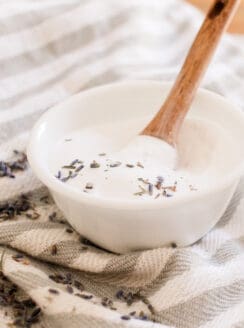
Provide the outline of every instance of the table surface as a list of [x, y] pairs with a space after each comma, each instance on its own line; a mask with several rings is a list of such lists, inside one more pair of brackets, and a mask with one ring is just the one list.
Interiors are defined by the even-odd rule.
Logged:
[[[241, 2], [237, 12], [228, 30], [229, 32], [234, 33], [239, 33], [244, 34], [244, 0], [241, 0]], [[199, 8], [204, 11], [207, 11], [213, 1], [214, 0], [186, 0], [189, 2], [195, 5]]]

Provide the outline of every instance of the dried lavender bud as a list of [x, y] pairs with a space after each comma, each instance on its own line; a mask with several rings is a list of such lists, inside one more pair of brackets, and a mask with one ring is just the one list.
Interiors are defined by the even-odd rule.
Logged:
[[70, 166], [73, 166], [80, 162], [79, 159], [77, 159], [73, 160], [70, 164]]
[[21, 171], [23, 171], [27, 169], [27, 158], [25, 153], [15, 150], [14, 149], [13, 153], [19, 157], [16, 161], [11, 161], [7, 162], [3, 161], [0, 161], [0, 177], [4, 177], [15, 178], [14, 172]]
[[72, 171], [69, 171], [68, 175], [67, 176], [60, 179], [62, 182], [66, 182], [70, 179], [72, 175]]
[[139, 315], [139, 319], [144, 320], [148, 320], [147, 314], [146, 316], [143, 311], [140, 311]]
[[38, 307], [35, 309], [34, 309], [31, 315], [32, 319], [33, 318], [39, 315], [41, 311], [42, 310]]
[[70, 274], [68, 271], [68, 274], [67, 272], [65, 276], [67, 281], [71, 282], [72, 278], [71, 272]]
[[66, 231], [68, 233], [73, 233], [74, 232], [71, 228], [67, 228]]
[[49, 217], [48, 217], [51, 222], [52, 222], [56, 219], [57, 215], [57, 214], [58, 213], [54, 212], [50, 214]]
[[137, 162], [137, 164], [136, 165], [141, 168], [143, 168], [145, 167], [141, 164], [143, 163]]
[[74, 170], [76, 167], [73, 165], [65, 165], [61, 167], [64, 169], [69, 169]]
[[150, 314], [155, 314], [155, 310], [153, 306], [151, 304], [147, 304], [149, 305], [147, 306], [149, 311], [152, 313]]
[[172, 197], [173, 195], [167, 193], [165, 189], [163, 191], [163, 196], [166, 197]]
[[144, 194], [141, 192], [136, 192], [132, 195], [138, 196], [142, 196]]
[[40, 214], [36, 212], [33, 212], [33, 214], [28, 213], [27, 212], [26, 217], [32, 220], [35, 220], [39, 218], [40, 216]]
[[106, 156], [106, 153], [100, 153], [99, 156]]
[[27, 300], [23, 300], [22, 303], [23, 303], [25, 307], [32, 308], [36, 307], [35, 306], [35, 303], [30, 299], [25, 299]]
[[136, 295], [133, 295], [130, 291], [126, 296], [125, 294], [125, 298], [127, 305], [130, 305], [128, 306], [132, 305], [133, 301], [134, 303], [135, 298], [138, 298], [134, 296]]
[[77, 172], [81, 171], [84, 167], [84, 165], [82, 164], [78, 166], [75, 170], [75, 172]]
[[51, 255], [56, 255], [58, 251], [57, 250], [57, 246], [56, 245], [52, 245], [51, 250]]
[[69, 284], [66, 288], [68, 293], [73, 294], [73, 289]]
[[65, 277], [63, 275], [59, 274], [51, 274], [50, 276], [49, 274], [49, 278], [57, 283], [63, 283], [65, 279]]
[[143, 183], [148, 185], [149, 183], [148, 179], [138, 178], [138, 181], [143, 182]]
[[60, 179], [61, 179], [62, 174], [60, 170], [59, 170], [57, 174], [56, 173], [55, 178]]
[[117, 290], [116, 297], [116, 298], [121, 299], [125, 298], [124, 297], [124, 291], [123, 290], [119, 290], [118, 292]]
[[141, 196], [146, 193], [147, 193], [145, 189], [144, 187], [143, 189], [143, 187], [139, 185], [138, 188], [139, 186], [140, 191], [133, 194], [136, 195]]
[[118, 161], [112, 163], [111, 164], [110, 162], [109, 167], [114, 168], [115, 167], [119, 167], [122, 163]]
[[24, 212], [28, 211], [31, 207], [31, 205], [27, 197], [26, 197], [22, 195], [18, 199], [14, 201], [10, 201], [0, 205], [0, 221], [2, 221], [14, 218], [15, 216], [20, 215]]
[[173, 242], [171, 244], [172, 249], [173, 248], [177, 248], [177, 244]]
[[159, 176], [157, 178], [157, 183], [156, 181], [155, 187], [159, 190], [161, 187], [164, 180], [163, 177]]
[[150, 196], [153, 195], [153, 184], [149, 183], [148, 186], [148, 192]]
[[134, 166], [133, 164], [126, 164], [126, 167], [131, 168], [135, 167]]
[[59, 294], [59, 291], [55, 289], [51, 288], [47, 290], [50, 292], [48, 293], [55, 294]]
[[99, 168], [100, 166], [100, 164], [94, 160], [93, 161], [90, 165], [90, 168]]
[[93, 189], [93, 184], [91, 183], [87, 183], [85, 187], [87, 189]]
[[83, 291], [85, 289], [83, 285], [83, 284], [76, 280], [74, 282], [74, 286], [81, 291]]
[[93, 298], [93, 295], [90, 295], [77, 293], [74, 295], [84, 299], [89, 300]]
[[42, 201], [46, 204], [49, 204], [49, 196], [46, 195], [41, 197], [40, 198], [41, 203]]
[[113, 303], [113, 302], [106, 297], [105, 297], [103, 298], [102, 299], [101, 303], [104, 307], [108, 307], [114, 304]]
[[130, 320], [131, 319], [130, 316], [126, 315], [121, 316], [121, 319], [124, 320]]

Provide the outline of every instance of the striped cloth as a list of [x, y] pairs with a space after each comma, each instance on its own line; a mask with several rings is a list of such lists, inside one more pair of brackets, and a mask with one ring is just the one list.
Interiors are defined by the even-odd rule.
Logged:
[[[22, 289], [23, 297], [30, 296], [42, 310], [38, 327], [59, 328], [119, 327], [234, 328], [244, 327], [244, 184], [240, 184], [228, 208], [216, 227], [197, 243], [187, 248], [164, 248], [132, 253], [125, 255], [115, 255], [98, 248], [83, 239], [70, 229], [43, 186], [39, 182], [29, 169], [16, 173], [16, 179], [5, 177], [0, 178], [0, 196], [1, 204], [15, 200], [22, 194], [27, 194], [32, 207], [22, 211], [9, 220], [3, 220], [0, 224], [0, 243], [1, 265], [4, 275]], [[132, 79], [145, 79], [168, 80], [174, 78], [202, 19], [201, 13], [180, 0], [122, 0], [44, 0], [40, 1], [22, 0], [1, 0], [0, 8], [0, 160], [6, 160], [12, 156], [13, 149], [24, 150], [28, 139], [29, 130], [38, 117], [51, 106], [86, 88], [115, 80]], [[243, 37], [226, 35], [204, 81], [204, 86], [225, 96], [244, 109], [244, 46]], [[10, 327], [13, 309], [0, 306], [0, 327]], [[64, 277], [73, 288], [61, 283]], [[16, 256], [17, 251], [25, 254], [23, 258]], [[38, 213], [36, 220], [31, 219], [33, 213]]]

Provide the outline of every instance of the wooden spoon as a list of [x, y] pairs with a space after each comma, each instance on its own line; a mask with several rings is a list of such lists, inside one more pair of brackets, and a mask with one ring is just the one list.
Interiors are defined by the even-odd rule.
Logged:
[[180, 72], [165, 102], [162, 106], [157, 114], [142, 132], [141, 135], [146, 135], [156, 137], [162, 139], [172, 146], [176, 146], [177, 137], [183, 121], [189, 109], [195, 95], [200, 82], [208, 66], [222, 35], [238, 6], [239, 0], [216, 0], [207, 15], [191, 47]]

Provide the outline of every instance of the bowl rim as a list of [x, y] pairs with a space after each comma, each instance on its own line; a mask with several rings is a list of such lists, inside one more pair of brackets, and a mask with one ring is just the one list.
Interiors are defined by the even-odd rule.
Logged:
[[[43, 170], [41, 163], [38, 158], [38, 153], [36, 144], [40, 134], [40, 130], [43, 123], [48, 120], [49, 115], [54, 111], [58, 110], [58, 108], [66, 106], [67, 107], [76, 99], [86, 95], [92, 94], [116, 87], [130, 87], [144, 85], [168, 88], [172, 85], [172, 81], [138, 80], [120, 81], [106, 84], [82, 91], [72, 96], [63, 102], [52, 107], [43, 114], [41, 116], [35, 124], [31, 132], [27, 148], [27, 154], [28, 160], [33, 171], [43, 184], [56, 193], [61, 195], [67, 199], [72, 199], [80, 203], [87, 204], [96, 207], [116, 208], [123, 209], [138, 210], [157, 209], [166, 208], [187, 202], [196, 200], [205, 196], [213, 194], [227, 187], [232, 183], [237, 182], [241, 177], [244, 171], [244, 163], [242, 162], [235, 168], [233, 173], [229, 174], [222, 180], [216, 184], [212, 184], [196, 192], [183, 194], [178, 197], [165, 198], [162, 202], [155, 201], [154, 199], [143, 200], [139, 199], [119, 199], [105, 198], [98, 196], [90, 195], [86, 193], [82, 193], [75, 188], [67, 184], [62, 183], [58, 179], [54, 177], [50, 170]], [[235, 105], [234, 105], [224, 97], [216, 93], [203, 88], [199, 88], [197, 94], [202, 94], [209, 97], [213, 97], [225, 102], [227, 106], [232, 108], [224, 109], [232, 115], [240, 116], [238, 118], [244, 122], [244, 113]]]

